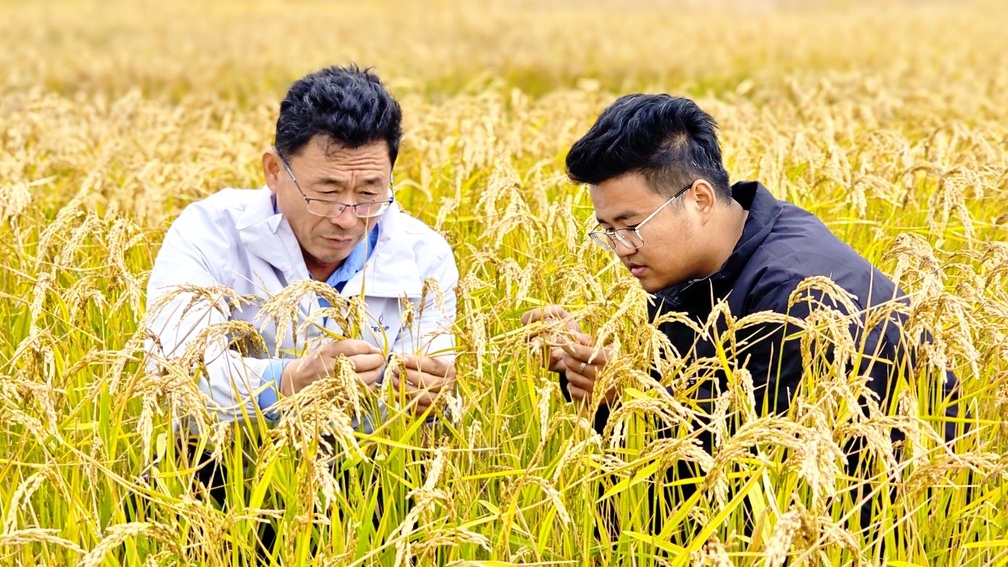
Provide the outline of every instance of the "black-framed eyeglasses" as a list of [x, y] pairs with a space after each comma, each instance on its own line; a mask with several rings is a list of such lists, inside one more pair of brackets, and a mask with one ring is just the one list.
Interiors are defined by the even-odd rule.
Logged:
[[352, 204], [307, 197], [293, 173], [285, 157], [280, 155], [281, 161], [287, 173], [306, 202], [307, 210], [310, 214], [323, 217], [336, 217], [341, 215], [347, 208], [351, 208], [357, 218], [372, 218], [382, 215], [394, 200], [391, 194], [392, 190], [391, 181], [389, 185], [390, 196], [387, 200], [365, 202]]
[[594, 230], [588, 233], [589, 237], [599, 246], [607, 251], [616, 252], [617, 245], [621, 244], [634, 252], [644, 245], [644, 241], [639, 231], [645, 224], [653, 218], [664, 208], [694, 186], [696, 180], [679, 191], [640, 222], [632, 226], [616, 229]]

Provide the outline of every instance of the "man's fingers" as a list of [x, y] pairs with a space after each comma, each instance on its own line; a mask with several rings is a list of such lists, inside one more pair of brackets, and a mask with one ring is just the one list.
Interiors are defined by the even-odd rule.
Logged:
[[578, 325], [573, 321], [569, 312], [559, 305], [547, 305], [546, 307], [533, 309], [524, 313], [520, 316], [520, 320], [523, 325], [528, 325], [538, 322], [547, 323], [565, 321], [568, 329], [575, 332], [580, 332]]
[[392, 387], [406, 397], [405, 402], [418, 414], [424, 413], [443, 391], [449, 391], [453, 390], [456, 373], [453, 359], [449, 357], [430, 357], [419, 355], [404, 355], [401, 359], [401, 363], [394, 366], [388, 378]]
[[[419, 414], [424, 412], [437, 398], [440, 394], [442, 390], [448, 389], [446, 383], [442, 383], [435, 385], [417, 385], [415, 381], [421, 380], [415, 376], [392, 376], [391, 381], [393, 388], [407, 396], [405, 402], [414, 408], [415, 413]], [[432, 378], [428, 374], [427, 378]]]
[[373, 354], [357, 354], [346, 356], [351, 362], [356, 372], [360, 373], [380, 369], [383, 365], [386, 359], [379, 353]]
[[[588, 361], [592, 358], [596, 351], [595, 347], [572, 342], [568, 342], [559, 346], [567, 356], [577, 362]], [[568, 363], [568, 368], [572, 365]], [[575, 369], [578, 365], [574, 365]]]
[[569, 317], [569, 313], [559, 305], [547, 305], [541, 308], [536, 308], [523, 313], [520, 317], [521, 322], [525, 325], [536, 322], [551, 319], [563, 319]]
[[[611, 347], [598, 348], [594, 343], [594, 338], [589, 335], [577, 335], [578, 342], [568, 342], [560, 346], [566, 356], [574, 359], [578, 364], [583, 361], [593, 364], [604, 365], [609, 359], [611, 352]], [[575, 363], [574, 368], [578, 368]], [[568, 367], [572, 366], [568, 363]]]
[[595, 382], [595, 380], [584, 375], [568, 371], [567, 376], [568, 383], [572, 384], [582, 389], [589, 391], [593, 390]]
[[404, 382], [407, 388], [413, 390], [426, 390], [436, 392], [454, 382], [448, 376], [439, 376], [415, 370], [408, 370], [404, 373], [401, 371], [392, 375], [393, 385], [397, 387]]
[[430, 357], [418, 355], [406, 355], [402, 357], [404, 367], [408, 369], [421, 371], [430, 375], [444, 377], [454, 373], [454, 360], [447, 358]]
[[[595, 363], [590, 364], [584, 361], [578, 361], [568, 356], [564, 359], [568, 369], [566, 372], [568, 391], [573, 399], [590, 402], [596, 395], [595, 390], [597, 383], [598, 373], [603, 366]], [[600, 403], [611, 404], [616, 396], [616, 389], [612, 388], [601, 394]]]
[[448, 384], [442, 383], [437, 383], [417, 384], [414, 377], [412, 380], [408, 375], [404, 378], [401, 376], [392, 376], [392, 387], [399, 389], [407, 393], [413, 399], [422, 394], [429, 394], [431, 400], [436, 397], [437, 393], [441, 390]]
[[543, 316], [542, 310], [538, 308], [531, 310], [524, 313], [520, 316], [520, 320], [523, 325], [528, 325], [534, 322], [541, 321]]
[[427, 411], [430, 406], [434, 403], [434, 399], [426, 395], [415, 398], [414, 413], [418, 415], [423, 413]]
[[323, 353], [331, 357], [335, 358], [342, 354], [349, 357], [354, 355], [373, 354], [381, 355], [381, 350], [373, 344], [362, 340], [354, 339], [345, 339], [338, 341], [332, 341], [325, 343], [319, 348], [319, 352]]
[[377, 383], [380, 378], [381, 374], [377, 368], [372, 370], [363, 372], [357, 372], [359, 379], [366, 385], [370, 387], [374, 387]]
[[548, 370], [555, 372], [562, 372], [566, 371], [566, 367], [563, 356], [564, 352], [562, 348], [558, 347], [554, 347], [550, 349], [548, 365]]
[[568, 391], [572, 399], [577, 400], [590, 400], [592, 392], [591, 390], [586, 390], [577, 386], [568, 383]]

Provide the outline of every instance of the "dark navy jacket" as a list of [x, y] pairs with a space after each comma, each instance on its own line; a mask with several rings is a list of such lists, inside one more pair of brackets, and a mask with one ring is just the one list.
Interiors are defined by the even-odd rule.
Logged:
[[[719, 300], [725, 300], [734, 319], [766, 311], [788, 314], [805, 320], [814, 302], [800, 301], [789, 308], [789, 298], [803, 280], [815, 276], [826, 277], [851, 294], [858, 314], [849, 330], [859, 350], [872, 356], [860, 359], [857, 374], [870, 376], [868, 386], [884, 404], [892, 387], [890, 374], [901, 365], [911, 364], [901, 340], [902, 315], [893, 312], [892, 301], [908, 301], [892, 281], [836, 236], [814, 215], [792, 204], [776, 199], [762, 184], [745, 180], [732, 185], [733, 198], [749, 211], [740, 240], [721, 269], [713, 275], [660, 290], [648, 307], [651, 321], [671, 311], [686, 315], [702, 328]], [[735, 336], [735, 349], [727, 354], [751, 373], [756, 390], [757, 411], [761, 413], [785, 413], [801, 381], [803, 366], [800, 340], [793, 338], [799, 327], [769, 323], [745, 329]], [[682, 322], [666, 322], [658, 326], [681, 356], [715, 357], [714, 345], [698, 337], [694, 329]], [[700, 384], [695, 399], [713, 401], [727, 386], [723, 375], [716, 381], [710, 380]], [[866, 330], [864, 326], [874, 308], [890, 314]], [[601, 407], [594, 423], [600, 432], [608, 417], [608, 408]], [[825, 304], [846, 314], [848, 309], [825, 298]], [[951, 392], [956, 378], [949, 373], [945, 392]], [[822, 295], [812, 292], [808, 295], [822, 301]]]
[[[892, 301], [906, 301], [891, 280], [838, 238], [814, 215], [794, 205], [777, 199], [760, 183], [740, 182], [732, 186], [733, 196], [749, 213], [742, 234], [731, 255], [719, 271], [704, 279], [694, 280], [659, 291], [648, 311], [652, 320], [668, 310], [682, 312], [701, 325], [706, 322], [716, 301], [725, 300], [734, 319], [765, 311], [785, 313], [804, 320], [817, 301], [824, 300], [821, 293], [811, 292], [805, 296], [812, 298], [788, 306], [792, 294], [804, 279], [816, 276], [826, 277], [851, 294], [862, 322], [873, 307], [892, 311]], [[803, 364], [800, 340], [783, 340], [799, 330], [797, 326], [787, 326], [774, 322], [744, 329], [741, 337], [736, 335], [737, 350], [731, 354], [751, 373], [756, 388], [757, 406], [765, 404], [769, 411], [782, 413], [786, 411], [801, 381]], [[885, 399], [889, 389], [891, 365], [905, 362], [899, 326], [893, 321], [887, 320], [866, 332], [857, 322], [849, 327], [857, 346], [866, 337], [864, 352], [875, 354], [871, 362], [863, 359], [859, 373], [870, 375], [869, 388], [881, 399]], [[659, 327], [682, 355], [688, 353], [697, 340], [695, 332], [684, 323], [667, 323]], [[699, 340], [694, 351], [697, 357], [716, 356], [713, 344]], [[843, 303], [825, 299], [825, 306], [847, 313]]]

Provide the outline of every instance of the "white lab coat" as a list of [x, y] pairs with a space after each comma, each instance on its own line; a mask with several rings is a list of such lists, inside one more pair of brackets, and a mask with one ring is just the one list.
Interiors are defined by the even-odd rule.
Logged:
[[[226, 189], [187, 207], [169, 228], [154, 264], [148, 285], [148, 327], [159, 340], [150, 347], [150, 359], [180, 357], [190, 344], [202, 351], [207, 375], [200, 378], [199, 387], [209, 400], [208, 407], [223, 420], [241, 419], [244, 404], [246, 415], [255, 416], [258, 394], [272, 383], [264, 378], [272, 358], [290, 357], [324, 335], [314, 325], [295, 337], [295, 329], [308, 318], [344, 336], [334, 317], [318, 317], [319, 299], [311, 292], [300, 299], [298, 320], [286, 322], [284, 336], [278, 338], [276, 321], [260, 315], [261, 304], [291, 284], [311, 278], [295, 235], [283, 215], [275, 212], [271, 191], [265, 187], [259, 190]], [[345, 297], [364, 296], [368, 320], [358, 322], [358, 337], [392, 353], [451, 353], [455, 343], [451, 331], [455, 316], [458, 272], [450, 247], [441, 235], [406, 213], [394, 202], [379, 220], [379, 239], [363, 270], [348, 281], [342, 293]], [[247, 321], [259, 330], [267, 351], [263, 357], [243, 356], [229, 346], [231, 338], [222, 334], [210, 340], [196, 338], [212, 325], [229, 321]], [[178, 294], [166, 307], [155, 312], [150, 308], [162, 297], [181, 285], [222, 286], [257, 299], [251, 304], [204, 300], [191, 306], [192, 293]], [[433, 291], [428, 293], [421, 311], [424, 282], [428, 277], [436, 280], [444, 301], [440, 307]], [[403, 328], [408, 315], [400, 298], [407, 298], [419, 313], [408, 328]]]

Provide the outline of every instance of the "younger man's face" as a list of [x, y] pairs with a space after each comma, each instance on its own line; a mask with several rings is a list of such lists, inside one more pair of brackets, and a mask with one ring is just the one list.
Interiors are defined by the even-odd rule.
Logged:
[[655, 193], [640, 173], [628, 173], [590, 187], [590, 195], [600, 229], [633, 228], [657, 210], [657, 214], [639, 229], [641, 243], [638, 249], [616, 242], [615, 253], [647, 292], [653, 293], [665, 288], [708, 275], [700, 272], [707, 263], [704, 258], [704, 247], [698, 224], [692, 213], [689, 191], [662, 207], [680, 188], [667, 188], [668, 195]]

